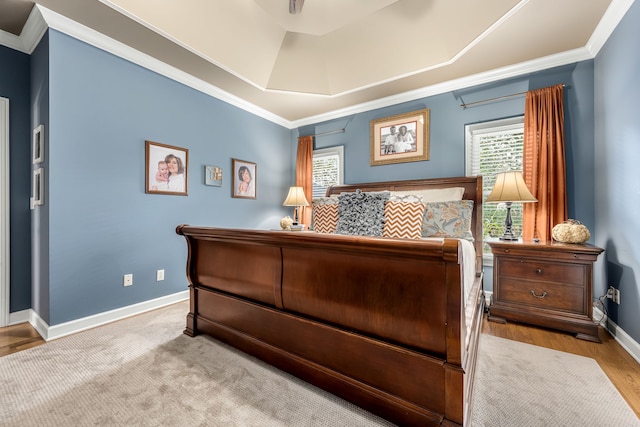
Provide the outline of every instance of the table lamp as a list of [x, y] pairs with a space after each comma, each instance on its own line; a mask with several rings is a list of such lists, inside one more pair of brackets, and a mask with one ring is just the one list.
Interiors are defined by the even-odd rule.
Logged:
[[526, 185], [522, 176], [522, 172], [518, 171], [508, 171], [496, 174], [496, 181], [494, 187], [485, 201], [491, 203], [498, 203], [502, 202], [506, 203], [507, 211], [505, 222], [505, 231], [500, 240], [518, 240], [518, 237], [514, 235], [512, 231], [511, 206], [512, 202], [537, 202], [537, 199], [531, 194]]
[[294, 221], [291, 227], [292, 230], [300, 230], [304, 229], [305, 224], [299, 224], [298, 207], [301, 206], [309, 206], [309, 203], [306, 198], [302, 187], [297, 187], [293, 186], [295, 187], [290, 187], [289, 192], [282, 206], [294, 206]]

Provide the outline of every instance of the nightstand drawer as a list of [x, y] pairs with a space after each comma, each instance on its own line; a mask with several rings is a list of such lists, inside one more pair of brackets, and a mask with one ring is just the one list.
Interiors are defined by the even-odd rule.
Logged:
[[555, 263], [540, 261], [530, 261], [507, 259], [498, 259], [498, 264], [499, 274], [502, 276], [516, 277], [547, 282], [553, 282], [569, 284], [582, 285], [585, 277], [584, 267], [579, 264]]
[[505, 277], [500, 281], [499, 300], [503, 302], [522, 304], [534, 307], [566, 311], [576, 313], [584, 313], [585, 307], [584, 292], [584, 288], [580, 286], [574, 286], [550, 282], [543, 282], [524, 280], [515, 278]]

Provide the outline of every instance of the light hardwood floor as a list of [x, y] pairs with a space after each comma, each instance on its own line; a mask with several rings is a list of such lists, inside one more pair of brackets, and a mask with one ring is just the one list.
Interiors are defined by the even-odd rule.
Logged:
[[0, 356], [3, 356], [40, 345], [45, 344], [45, 342], [34, 328], [28, 323], [22, 323], [16, 325], [0, 328]]
[[[486, 334], [509, 339], [592, 358], [596, 360], [602, 369], [626, 400], [639, 418], [640, 416], [640, 364], [623, 349], [603, 328], [599, 328], [599, 336], [602, 341], [600, 344], [577, 339], [571, 334], [520, 324], [513, 323], [501, 324], [487, 321], [485, 315], [482, 332]], [[40, 345], [46, 344], [29, 323], [0, 328], [0, 356], [6, 355]]]

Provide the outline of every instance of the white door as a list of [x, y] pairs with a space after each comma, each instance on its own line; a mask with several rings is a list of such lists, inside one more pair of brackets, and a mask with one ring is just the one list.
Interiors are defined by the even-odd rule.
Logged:
[[10, 249], [9, 244], [9, 177], [9, 99], [0, 97], [0, 327], [8, 325], [9, 319], [9, 285], [10, 281], [9, 260]]

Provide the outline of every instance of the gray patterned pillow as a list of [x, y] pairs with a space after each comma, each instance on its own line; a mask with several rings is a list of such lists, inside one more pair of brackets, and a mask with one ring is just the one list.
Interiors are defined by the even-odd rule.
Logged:
[[338, 221], [335, 234], [355, 235], [364, 236], [382, 236], [385, 222], [384, 209], [385, 202], [389, 199], [389, 192], [363, 192], [359, 189], [352, 193], [344, 193], [340, 194], [338, 204]]

